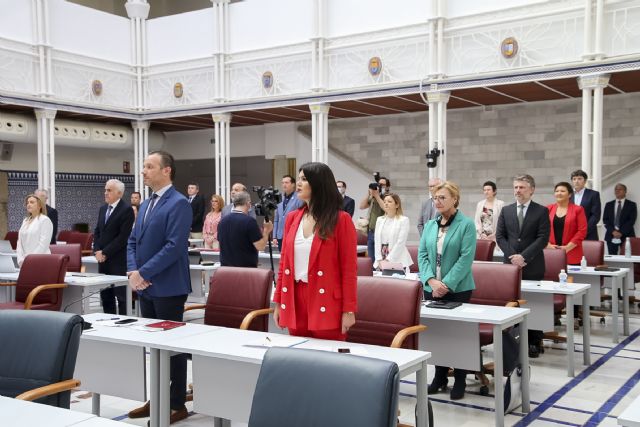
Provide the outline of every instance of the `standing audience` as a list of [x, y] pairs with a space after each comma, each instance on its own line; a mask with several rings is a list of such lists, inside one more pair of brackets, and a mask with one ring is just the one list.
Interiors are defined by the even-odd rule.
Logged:
[[385, 215], [378, 217], [375, 230], [375, 259], [374, 268], [381, 268], [381, 262], [385, 261], [393, 263], [400, 263], [406, 269], [412, 265], [413, 261], [406, 245], [410, 224], [409, 218], [403, 215], [401, 201], [398, 195], [394, 194], [387, 194], [384, 198], [384, 207]]
[[618, 254], [620, 246], [626, 238], [635, 236], [634, 226], [637, 218], [637, 206], [635, 202], [626, 199], [627, 187], [621, 183], [617, 183], [614, 189], [615, 195], [615, 200], [607, 202], [604, 209], [603, 220], [606, 229], [605, 238], [607, 245], [609, 254], [614, 255]]
[[275, 213], [273, 222], [274, 228], [274, 237], [280, 251], [282, 250], [282, 241], [284, 232], [285, 220], [289, 213], [299, 208], [301, 204], [297, 197], [295, 189], [295, 179], [290, 175], [286, 175], [282, 177], [281, 185], [282, 193], [282, 201], [278, 203]]
[[419, 238], [420, 236], [421, 238], [425, 224], [430, 220], [436, 218], [438, 211], [435, 205], [434, 197], [436, 188], [443, 182], [440, 178], [432, 178], [428, 181], [429, 195], [429, 199], [423, 202], [420, 210], [420, 214], [417, 225]]
[[198, 239], [202, 238], [202, 233], [205, 211], [205, 201], [203, 196], [199, 194], [199, 185], [196, 183], [190, 183], [187, 187], [188, 200], [192, 209], [192, 221], [190, 233], [190, 238], [194, 239]]
[[224, 205], [224, 199], [219, 195], [212, 195], [210, 202], [210, 210], [205, 219], [203, 227], [203, 231], [204, 247], [208, 249], [219, 250], [218, 229], [218, 225], [222, 218], [222, 209]]
[[579, 206], [583, 207], [587, 220], [588, 226], [586, 240], [599, 240], [597, 226], [601, 216], [601, 202], [599, 192], [586, 188], [588, 176], [583, 170], [577, 170], [571, 173], [571, 180], [575, 191], [571, 197], [571, 202]]
[[486, 181], [483, 185], [483, 191], [485, 199], [477, 203], [475, 215], [475, 224], [478, 239], [496, 241], [495, 233], [497, 228], [498, 219], [501, 211], [504, 206], [504, 201], [500, 200], [496, 198], [497, 192], [497, 188], [495, 183], [491, 181]]
[[338, 191], [343, 198], [343, 210], [348, 213], [352, 218], [355, 211], [355, 200], [352, 198], [346, 195], [347, 184], [343, 181], [339, 180], [336, 183]]
[[554, 196], [557, 203], [546, 206], [549, 211], [549, 220], [551, 225], [549, 239], [548, 248], [563, 249], [567, 254], [567, 264], [580, 264], [583, 255], [582, 242], [585, 239], [587, 231], [587, 221], [582, 207], [570, 202], [570, 200], [573, 190], [570, 184], [566, 182], [561, 182], [555, 185]]
[[48, 198], [48, 191], [44, 189], [37, 189], [34, 193], [36, 197], [41, 199], [45, 205], [45, 214], [50, 220], [53, 226], [52, 234], [50, 240], [50, 244], [55, 244], [56, 242], [58, 230], [58, 211], [52, 207], [47, 204]]
[[368, 230], [367, 251], [373, 263], [375, 263], [375, 230], [377, 219], [380, 216], [384, 214], [384, 203], [382, 197], [390, 191], [391, 182], [385, 177], [380, 177], [378, 180], [378, 188], [368, 188], [368, 194], [361, 200], [359, 208], [362, 209], [369, 209], [367, 232]]
[[26, 256], [32, 254], [51, 254], [49, 246], [52, 237], [53, 229], [53, 225], [51, 221], [47, 216], [44, 200], [31, 193], [25, 199], [25, 206], [27, 213], [19, 230], [16, 250], [18, 266], [21, 266]]

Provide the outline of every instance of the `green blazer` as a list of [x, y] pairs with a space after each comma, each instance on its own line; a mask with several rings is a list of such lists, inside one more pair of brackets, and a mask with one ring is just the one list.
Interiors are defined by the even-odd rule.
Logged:
[[[476, 231], [474, 221], [458, 211], [445, 236], [442, 253], [441, 270], [442, 282], [454, 293], [476, 289], [472, 274], [472, 264], [474, 260], [476, 247]], [[426, 224], [420, 241], [418, 252], [418, 261], [420, 278], [426, 291], [431, 292], [431, 288], [426, 282], [431, 278], [436, 277], [436, 267], [438, 222], [440, 215]]]

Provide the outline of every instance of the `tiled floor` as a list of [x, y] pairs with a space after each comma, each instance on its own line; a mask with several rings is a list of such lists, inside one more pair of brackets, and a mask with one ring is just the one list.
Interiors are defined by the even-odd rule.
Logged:
[[[531, 414], [524, 414], [518, 409], [505, 417], [505, 425], [514, 426], [583, 426], [617, 426], [616, 418], [640, 393], [640, 309], [635, 304], [631, 310], [630, 330], [631, 336], [622, 338], [618, 345], [611, 342], [610, 326], [611, 318], [607, 317], [605, 325], [600, 324], [597, 318], [591, 318], [592, 366], [582, 367], [582, 334], [576, 334], [576, 378], [566, 376], [566, 354], [562, 344], [545, 343], [545, 352], [540, 358], [531, 360]], [[451, 402], [447, 392], [431, 396], [436, 426], [456, 426], [465, 427], [494, 425], [493, 396], [487, 397], [479, 395], [479, 383], [469, 374], [467, 381], [467, 391], [464, 400]], [[102, 395], [101, 406], [101, 416], [116, 419], [134, 425], [146, 425], [146, 419], [133, 420], [126, 418], [126, 413], [141, 403]], [[402, 380], [400, 404], [401, 422], [414, 424], [415, 387], [414, 378], [409, 377]], [[187, 419], [174, 425], [184, 427], [213, 426], [213, 418], [193, 413]], [[86, 392], [75, 392], [72, 396], [71, 410], [91, 412], [91, 398], [82, 396]], [[232, 423], [233, 427], [242, 426], [246, 424]], [[487, 348], [487, 355], [491, 355], [491, 348]], [[430, 366], [429, 377], [434, 374]], [[190, 411], [193, 407], [188, 402], [187, 406]]]

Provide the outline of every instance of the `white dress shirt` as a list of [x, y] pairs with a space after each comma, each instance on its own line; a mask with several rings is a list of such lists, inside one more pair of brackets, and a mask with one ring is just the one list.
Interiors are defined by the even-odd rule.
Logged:
[[308, 270], [311, 247], [315, 233], [312, 233], [309, 237], [305, 238], [303, 229], [304, 221], [304, 217], [303, 217], [296, 233], [294, 244], [294, 264], [295, 280], [298, 281], [308, 282]]
[[53, 225], [50, 219], [45, 215], [41, 214], [30, 220], [27, 218], [24, 219], [20, 229], [16, 249], [18, 265], [21, 266], [26, 256], [32, 254], [51, 254], [49, 246], [53, 232]]

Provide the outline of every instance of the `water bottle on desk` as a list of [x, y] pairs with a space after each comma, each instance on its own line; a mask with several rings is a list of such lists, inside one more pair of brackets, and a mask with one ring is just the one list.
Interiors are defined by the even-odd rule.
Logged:
[[628, 238], [625, 239], [625, 244], [624, 248], [625, 252], [625, 256], [626, 258], [630, 258], [632, 255], [630, 239]]
[[580, 270], [582, 270], [583, 271], [587, 269], [587, 261], [585, 256], [582, 256], [580, 263]]
[[567, 285], [567, 280], [568, 276], [565, 270], [563, 269], [560, 271], [559, 278], [560, 287], [566, 287]]

